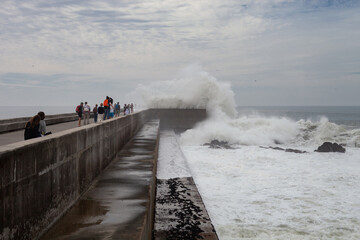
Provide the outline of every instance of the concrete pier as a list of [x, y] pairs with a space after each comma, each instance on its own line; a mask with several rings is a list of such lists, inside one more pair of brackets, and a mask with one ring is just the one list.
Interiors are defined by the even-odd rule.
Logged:
[[96, 178], [109, 164], [123, 147], [150, 118], [149, 111], [143, 111], [126, 117], [112, 119], [99, 124], [92, 124], [82, 127], [67, 130], [44, 137], [22, 141], [8, 145], [0, 146], [0, 239], [33, 239], [38, 236], [74, 204], [82, 194], [86, 191]]
[[105, 170], [90, 188], [60, 221], [55, 224], [40, 240], [58, 240], [62, 239], [66, 240], [85, 239], [122, 239], [126, 240], [137, 239], [151, 239], [153, 221], [156, 180], [156, 163], [158, 151], [159, 121], [154, 120], [145, 124], [142, 128], [135, 136], [117, 155], [112, 163]]
[[[153, 119], [160, 118], [160, 128], [173, 128], [179, 131], [193, 127], [196, 123], [206, 118], [206, 111], [202, 109], [149, 109], [120, 118], [116, 118], [99, 123], [70, 129], [43, 137], [0, 146], [0, 240], [29, 239], [37, 239], [41, 236], [50, 239], [57, 237], [64, 239], [89, 239], [88, 231], [94, 233], [99, 233], [98, 237], [105, 236], [115, 239], [150, 239], [154, 207], [153, 200], [147, 200], [139, 193], [147, 190], [148, 196], [153, 196], [155, 181], [150, 180], [150, 169], [154, 170], [156, 157], [153, 150], [145, 150], [151, 146], [151, 140], [135, 140], [131, 145], [129, 142], [146, 123]], [[132, 226], [139, 226], [135, 223], [142, 223], [141, 227], [127, 236], [122, 229]], [[81, 222], [80, 213], [92, 216], [90, 221]], [[48, 231], [51, 226], [59, 220], [64, 222], [63, 227], [55, 227]], [[72, 218], [76, 219], [71, 226], [65, 224]], [[117, 164], [111, 165], [105, 173], [104, 171], [114, 159]], [[125, 217], [120, 221], [115, 221], [119, 215]], [[127, 151], [123, 148], [128, 142], [130, 147]], [[129, 198], [134, 198], [138, 197], [136, 201], [128, 202]], [[109, 227], [101, 233], [103, 225]], [[111, 186], [116, 186], [118, 190], [111, 190]], [[71, 214], [65, 215], [64, 220], [60, 220], [65, 213]], [[150, 155], [153, 155], [152, 161], [148, 160]], [[121, 213], [115, 209], [123, 209]], [[83, 238], [79, 232], [84, 233]]]

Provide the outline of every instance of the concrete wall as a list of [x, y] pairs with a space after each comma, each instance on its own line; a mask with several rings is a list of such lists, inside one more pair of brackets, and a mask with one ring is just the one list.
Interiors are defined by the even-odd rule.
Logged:
[[[6, 119], [0, 120], [0, 133], [9, 132], [18, 130], [26, 128], [25, 127], [26, 122], [31, 118], [29, 117], [24, 117], [20, 118]], [[78, 119], [78, 115], [75, 113], [68, 113], [66, 114], [46, 115], [45, 121], [46, 120], [46, 125], [50, 125], [63, 122], [73, 121]]]
[[45, 229], [68, 209], [90, 185], [103, 169], [107, 166], [117, 153], [134, 135], [137, 131], [150, 118], [149, 109], [122, 118], [118, 118], [106, 121], [100, 124], [92, 124], [50, 135], [45, 138], [32, 139], [0, 147], [0, 239], [32, 239]]
[[154, 118], [161, 119], [160, 125], [161, 129], [172, 129], [179, 132], [192, 128], [195, 124], [206, 119], [207, 114], [205, 109], [151, 109], [151, 117]]

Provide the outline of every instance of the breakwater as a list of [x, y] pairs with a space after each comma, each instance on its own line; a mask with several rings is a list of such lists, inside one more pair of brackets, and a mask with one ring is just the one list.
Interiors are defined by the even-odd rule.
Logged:
[[51, 228], [40, 240], [86, 239], [151, 239], [153, 226], [156, 185], [156, 171], [158, 154], [159, 120], [150, 120], [144, 124], [137, 134], [128, 142], [109, 165], [94, 182], [91, 186], [62, 218], [57, 222]]
[[151, 109], [132, 114], [125, 117], [112, 119], [98, 124], [92, 124], [78, 128], [68, 130], [42, 138], [28, 140], [0, 147], [0, 174], [1, 178], [0, 199], [0, 239], [35, 239], [70, 208], [89, 187], [100, 173], [106, 168], [116, 155], [149, 119], [159, 118], [162, 127], [174, 127], [180, 129], [190, 128], [198, 121], [203, 120], [206, 116], [206, 110]]
[[[2, 133], [14, 131], [22, 129], [24, 129], [26, 123], [29, 119], [31, 117], [22, 117], [18, 118], [6, 119], [1, 119], [0, 122], [0, 133]], [[46, 116], [46, 121], [47, 125], [50, 125], [60, 123], [77, 120], [79, 116], [75, 113], [63, 113], [65, 114], [47, 115]]]

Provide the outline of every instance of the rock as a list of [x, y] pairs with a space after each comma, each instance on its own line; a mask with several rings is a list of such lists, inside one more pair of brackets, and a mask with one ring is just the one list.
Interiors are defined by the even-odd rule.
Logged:
[[209, 143], [205, 143], [204, 146], [209, 146], [209, 148], [220, 149], [233, 149], [229, 144], [228, 142], [224, 141], [213, 140]]
[[345, 153], [345, 148], [340, 145], [336, 143], [326, 142], [325, 142], [320, 146], [319, 146], [317, 150], [314, 151], [319, 152], [338, 152]]
[[266, 147], [260, 146], [260, 148], [270, 149], [283, 151], [287, 152], [298, 153], [306, 153], [308, 152], [304, 151], [301, 150], [288, 148], [286, 149], [278, 147], [271, 147], [273, 146]]
[[302, 151], [302, 150], [287, 148], [289, 149], [285, 149], [285, 152], [302, 153], [308, 153], [306, 151]]

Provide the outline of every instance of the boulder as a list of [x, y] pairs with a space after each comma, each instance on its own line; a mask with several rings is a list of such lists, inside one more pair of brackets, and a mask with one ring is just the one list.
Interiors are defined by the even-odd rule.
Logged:
[[314, 151], [319, 152], [338, 152], [345, 153], [345, 148], [340, 145], [336, 143], [326, 142], [325, 142], [320, 146], [319, 146], [317, 150]]
[[266, 147], [260, 146], [260, 148], [270, 149], [283, 151], [287, 152], [298, 153], [306, 153], [308, 152], [296, 149], [286, 148], [286, 149], [278, 147], [271, 147], [273, 146]]
[[296, 149], [287, 148], [286, 150], [285, 148], [285, 152], [300, 153], [306, 153], [308, 152]]
[[204, 146], [209, 146], [209, 148], [220, 149], [233, 149], [229, 144], [229, 143], [225, 141], [213, 140], [209, 143], [205, 143]]

